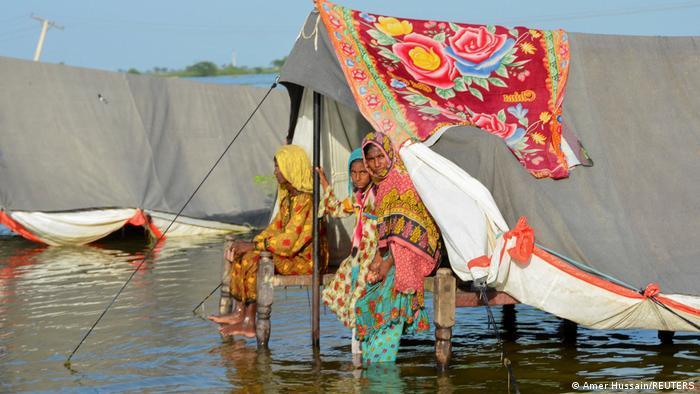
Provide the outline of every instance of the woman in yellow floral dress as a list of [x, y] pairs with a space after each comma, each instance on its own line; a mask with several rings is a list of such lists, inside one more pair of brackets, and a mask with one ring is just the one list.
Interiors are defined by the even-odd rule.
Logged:
[[340, 321], [347, 327], [352, 329], [352, 354], [360, 353], [360, 344], [355, 337], [355, 301], [364, 294], [366, 287], [366, 277], [369, 265], [372, 261], [377, 247], [377, 227], [374, 207], [375, 189], [369, 173], [365, 167], [361, 148], [356, 150], [351, 153], [348, 164], [351, 180], [349, 187], [349, 197], [341, 201], [337, 200], [322, 170], [318, 170], [324, 191], [324, 198], [320, 215], [325, 211], [329, 216], [339, 218], [356, 215], [355, 226], [351, 234], [352, 245], [350, 254], [340, 265], [332, 281], [324, 289], [322, 293], [322, 300], [337, 316]]
[[[301, 147], [294, 145], [286, 145], [279, 148], [275, 155], [275, 173], [278, 183], [278, 194], [279, 210], [271, 224], [254, 238], [252, 242], [236, 241], [226, 253], [226, 258], [232, 262], [231, 273], [231, 294], [237, 302], [233, 313], [225, 316], [211, 316], [210, 319], [222, 325], [220, 331], [226, 335], [243, 335], [249, 337], [255, 337], [256, 294], [257, 270], [261, 251], [271, 251], [276, 274], [287, 275], [310, 275], [313, 269], [312, 224], [313, 220], [312, 203], [312, 169], [307, 154]], [[320, 258], [325, 263], [328, 258]], [[322, 254], [327, 252], [322, 247]]]

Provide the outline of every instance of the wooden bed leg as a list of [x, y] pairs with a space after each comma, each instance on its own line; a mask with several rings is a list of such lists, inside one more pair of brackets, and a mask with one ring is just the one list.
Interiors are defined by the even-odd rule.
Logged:
[[434, 289], [434, 305], [435, 335], [436, 339], [435, 346], [435, 354], [439, 369], [444, 370], [446, 369], [451, 358], [451, 346], [452, 328], [455, 323], [455, 313], [456, 281], [450, 268], [440, 268], [435, 276]]
[[235, 236], [229, 235], [225, 238], [226, 240], [224, 246], [224, 256], [222, 256], [222, 272], [221, 281], [222, 285], [220, 291], [219, 315], [225, 315], [231, 313], [233, 309], [232, 308], [235, 301], [231, 296], [230, 290], [231, 272], [231, 265], [232, 263], [225, 258], [225, 253], [230, 247], [235, 240]]
[[577, 323], [566, 319], [562, 319], [559, 329], [560, 335], [564, 344], [575, 344], [577, 341], [578, 327]]
[[673, 340], [675, 335], [675, 331], [667, 331], [659, 330], [657, 336], [660, 340], [661, 344], [668, 345], [673, 344]]
[[[231, 235], [227, 235], [225, 239], [224, 248], [224, 254], [222, 257], [222, 272], [221, 281], [222, 285], [220, 289], [220, 299], [218, 312], [220, 316], [229, 314], [232, 312], [235, 300], [231, 295], [230, 289], [231, 275], [231, 267], [232, 263], [226, 259], [225, 254], [235, 240], [235, 236]], [[230, 342], [232, 340], [232, 336], [222, 335], [222, 339], [226, 342]]]
[[270, 323], [271, 308], [274, 298], [274, 287], [273, 282], [275, 269], [271, 252], [263, 251], [260, 255], [260, 259], [258, 264], [257, 281], [257, 308], [256, 331], [257, 345], [258, 349], [267, 349], [271, 330], [271, 321]]

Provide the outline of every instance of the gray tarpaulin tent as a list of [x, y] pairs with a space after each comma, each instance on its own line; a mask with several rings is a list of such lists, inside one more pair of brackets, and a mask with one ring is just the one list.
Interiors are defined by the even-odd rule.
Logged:
[[[0, 204], [4, 212], [59, 212], [119, 208], [136, 208], [159, 213], [174, 214], [178, 211], [263, 96], [265, 89], [242, 86], [201, 84], [197, 82], [118, 73], [32, 62], [9, 58], [0, 58]], [[289, 116], [289, 104], [284, 91], [275, 90], [183, 213], [186, 218], [235, 224], [264, 225], [269, 216], [275, 190], [272, 157], [277, 146], [282, 143]]]
[[[569, 33], [572, 61], [564, 107], [564, 121], [580, 139], [595, 163], [593, 167], [576, 167], [569, 178], [561, 180], [535, 179], [526, 172], [501, 140], [475, 128], [458, 126], [449, 130], [430, 148], [455, 163], [489, 189], [508, 224], [512, 227], [520, 216], [527, 216], [535, 232], [538, 243], [641, 289], [651, 282], [657, 282], [664, 293], [700, 295], [700, 148], [700, 100], [696, 92], [700, 90], [700, 38], [611, 36]], [[323, 94], [325, 108], [323, 138], [350, 149], [355, 147], [371, 126], [360, 115], [323, 23], [318, 23], [316, 14], [312, 12], [284, 67], [281, 79], [290, 92], [293, 118], [308, 118], [310, 90]], [[289, 132], [296, 139], [300, 130], [307, 130], [306, 122], [293, 121]], [[339, 159], [335, 169], [341, 179], [344, 157], [325, 148], [324, 153]], [[351, 125], [342, 119], [356, 119]]]

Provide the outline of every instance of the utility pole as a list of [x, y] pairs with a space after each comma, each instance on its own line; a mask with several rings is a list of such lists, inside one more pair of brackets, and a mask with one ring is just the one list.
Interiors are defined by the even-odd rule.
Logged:
[[40, 35], [35, 52], [33, 61], [38, 62], [41, 55], [46, 34], [49, 28], [52, 27], [63, 30], [63, 26], [58, 26], [55, 22], [41, 17], [35, 16], [32, 13], [31, 17], [36, 20], [42, 22], [42, 27]]

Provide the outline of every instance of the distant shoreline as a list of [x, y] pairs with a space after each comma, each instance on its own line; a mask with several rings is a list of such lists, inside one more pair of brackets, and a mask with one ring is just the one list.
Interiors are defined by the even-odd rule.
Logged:
[[198, 73], [185, 71], [177, 71], [161, 73], [151, 72], [144, 72], [138, 74], [147, 75], [165, 77], [190, 78], [195, 77], [206, 77], [229, 76], [245, 75], [266, 74], [275, 74], [280, 72], [280, 68], [257, 68], [255, 69], [243, 69], [227, 71], [229, 70], [221, 70], [214, 74], [203, 75]]
[[240, 75], [263, 74], [274, 74], [279, 73], [286, 58], [274, 60], [270, 66], [266, 67], [256, 67], [224, 65], [219, 67], [215, 63], [208, 61], [201, 61], [179, 70], [162, 67], [155, 67], [150, 70], [146, 70], [142, 71], [135, 68], [131, 68], [127, 70], [119, 70], [117, 71], [133, 74], [149, 75], [153, 76], [185, 78], [198, 77], [233, 76]]

